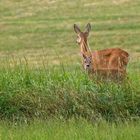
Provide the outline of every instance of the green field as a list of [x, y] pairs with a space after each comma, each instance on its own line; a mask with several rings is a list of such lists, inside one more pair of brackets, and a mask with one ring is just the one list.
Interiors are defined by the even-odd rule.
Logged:
[[[140, 139], [139, 131], [140, 103], [140, 37], [140, 0], [73, 0], [69, 1], [63, 0], [1, 0], [0, 5], [0, 120], [0, 139], [57, 139], [58, 136], [61, 139], [106, 139], [116, 140], [125, 139], [131, 139], [136, 140]], [[119, 47], [127, 51], [130, 55], [130, 60], [127, 71], [129, 79], [119, 84], [111, 82], [98, 82], [94, 79], [90, 79], [81, 66], [81, 62], [80, 49], [76, 43], [76, 35], [73, 29], [73, 23], [78, 24], [83, 30], [87, 23], [91, 23], [92, 29], [90, 33], [89, 40], [90, 47], [93, 51], [102, 49]], [[78, 122], [74, 119], [82, 118]], [[95, 124], [101, 121], [100, 125]], [[64, 136], [68, 133], [68, 137]], [[86, 133], [81, 133], [82, 130]], [[96, 133], [92, 134], [93, 130]], [[39, 121], [33, 121], [34, 119]]]
[[0, 122], [0, 139], [3, 140], [7, 139], [8, 140], [47, 140], [75, 140], [93, 140], [91, 139], [100, 140], [109, 140], [107, 139], [114, 140], [139, 140], [140, 136], [140, 123], [135, 123], [129, 122], [121, 123], [118, 125], [114, 123], [110, 124], [103, 120], [97, 123], [89, 123], [86, 121], [82, 119], [78, 120], [73, 119], [66, 121], [62, 120], [44, 121], [35, 121], [30, 124], [31, 125], [23, 124], [12, 124]]

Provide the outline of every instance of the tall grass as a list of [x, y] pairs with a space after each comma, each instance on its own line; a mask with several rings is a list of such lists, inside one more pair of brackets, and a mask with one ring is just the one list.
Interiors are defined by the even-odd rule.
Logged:
[[140, 81], [133, 76], [135, 74], [130, 73], [130, 79], [121, 83], [114, 83], [110, 81], [106, 82], [99, 82], [93, 79], [90, 79], [86, 73], [82, 71], [79, 67], [68, 67], [63, 65], [46, 68], [45, 67], [40, 69], [33, 69], [28, 66], [28, 62], [24, 65], [18, 65], [13, 68], [9, 67], [2, 68], [0, 71], [0, 118], [6, 118], [12, 120], [27, 120], [33, 118], [39, 118], [45, 119], [53, 116], [54, 117], [63, 118], [67, 119], [73, 117], [82, 117], [88, 120], [96, 120], [100, 118], [103, 118], [107, 120], [128, 119], [137, 119], [140, 115], [140, 89], [138, 86]]

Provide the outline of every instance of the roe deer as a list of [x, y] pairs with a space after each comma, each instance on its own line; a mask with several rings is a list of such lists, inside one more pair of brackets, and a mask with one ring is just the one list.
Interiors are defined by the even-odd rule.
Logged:
[[96, 51], [91, 52], [91, 51], [88, 45], [88, 40], [87, 40], [89, 33], [91, 29], [91, 26], [89, 22], [86, 26], [85, 30], [83, 33], [75, 23], [74, 26], [74, 30], [77, 34], [77, 38], [76, 42], [79, 44], [81, 52], [83, 59], [83, 65], [84, 69], [88, 71], [91, 74], [96, 74], [102, 76], [100, 77], [116, 78], [119, 76], [121, 79], [125, 77], [126, 73], [126, 69], [129, 59], [129, 54], [125, 51], [119, 48], [112, 48]]

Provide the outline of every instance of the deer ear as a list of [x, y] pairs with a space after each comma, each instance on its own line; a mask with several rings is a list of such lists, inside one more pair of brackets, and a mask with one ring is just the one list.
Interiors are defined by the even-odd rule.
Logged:
[[79, 28], [75, 23], [74, 26], [74, 30], [77, 34], [81, 33], [81, 30]]
[[85, 28], [85, 32], [87, 36], [88, 36], [91, 29], [91, 27], [90, 23], [88, 23]]

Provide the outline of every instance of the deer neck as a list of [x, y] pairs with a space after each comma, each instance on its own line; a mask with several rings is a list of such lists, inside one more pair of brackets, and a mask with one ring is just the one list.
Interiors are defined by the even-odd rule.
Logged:
[[91, 56], [91, 51], [88, 45], [87, 41], [85, 41], [83, 40], [80, 44], [81, 53], [86, 55]]

